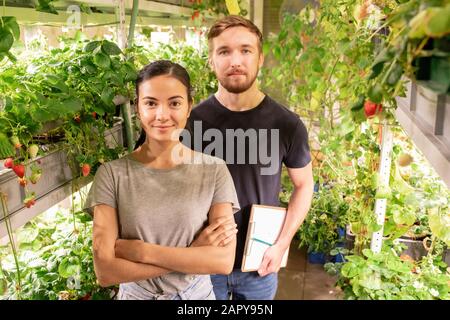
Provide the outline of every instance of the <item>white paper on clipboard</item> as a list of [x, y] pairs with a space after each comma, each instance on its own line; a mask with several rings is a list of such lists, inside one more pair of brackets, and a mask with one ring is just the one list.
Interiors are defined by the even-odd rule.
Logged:
[[[264, 254], [268, 247], [276, 241], [283, 227], [287, 211], [285, 208], [260, 205], [253, 205], [251, 211], [244, 252], [241, 270], [244, 272], [254, 271], [258, 270], [262, 261]], [[281, 267], [285, 267], [287, 263], [289, 247], [285, 253], [282, 260]]]

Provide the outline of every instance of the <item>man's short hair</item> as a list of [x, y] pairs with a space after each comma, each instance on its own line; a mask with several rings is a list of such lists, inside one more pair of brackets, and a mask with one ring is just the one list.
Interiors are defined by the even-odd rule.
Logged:
[[213, 46], [212, 40], [217, 37], [226, 30], [230, 28], [237, 27], [243, 27], [247, 29], [252, 33], [256, 35], [258, 40], [258, 48], [261, 54], [262, 50], [263, 37], [261, 32], [255, 24], [251, 21], [243, 17], [235, 15], [230, 15], [216, 21], [210, 28], [207, 36], [208, 40], [209, 48], [209, 54], [211, 54]]

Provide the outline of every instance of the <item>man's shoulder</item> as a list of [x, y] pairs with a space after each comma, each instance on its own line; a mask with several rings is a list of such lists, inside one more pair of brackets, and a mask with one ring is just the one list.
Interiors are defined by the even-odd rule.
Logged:
[[272, 110], [270, 111], [273, 112], [279, 117], [292, 120], [296, 122], [300, 119], [298, 114], [297, 114], [281, 103], [279, 102], [267, 95], [267, 97], [266, 95], [268, 107], [269, 105]]
[[287, 107], [268, 96], [266, 96], [267, 101], [266, 101], [268, 108], [266, 109], [268, 113], [263, 119], [268, 119], [278, 127], [284, 128], [289, 130], [294, 130], [300, 122], [302, 122], [298, 114], [291, 110]]

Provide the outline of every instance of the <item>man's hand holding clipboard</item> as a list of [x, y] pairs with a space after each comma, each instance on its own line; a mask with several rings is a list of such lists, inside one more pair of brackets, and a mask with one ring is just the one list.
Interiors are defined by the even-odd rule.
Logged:
[[251, 210], [242, 266], [242, 272], [257, 271], [261, 277], [273, 272], [278, 272], [280, 267], [285, 267], [287, 263], [288, 249], [284, 250], [277, 245], [276, 241], [283, 227], [287, 211], [285, 208], [260, 205], [253, 205]]

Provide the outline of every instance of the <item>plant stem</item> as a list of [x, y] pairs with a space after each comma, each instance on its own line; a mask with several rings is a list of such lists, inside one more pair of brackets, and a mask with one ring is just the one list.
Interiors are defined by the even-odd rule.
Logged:
[[7, 229], [9, 239], [11, 248], [15, 262], [16, 265], [17, 275], [18, 286], [15, 287], [17, 295], [19, 300], [21, 300], [21, 279], [20, 268], [16, 250], [13, 236], [13, 232], [10, 224], [9, 215], [7, 207], [7, 203], [6, 196], [5, 194], [0, 192], [0, 195], [2, 206], [3, 215], [5, 220], [5, 224]]

